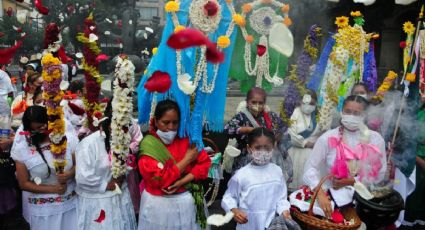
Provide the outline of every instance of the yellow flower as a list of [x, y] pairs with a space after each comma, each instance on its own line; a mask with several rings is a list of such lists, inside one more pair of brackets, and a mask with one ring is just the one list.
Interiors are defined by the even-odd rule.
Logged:
[[283, 21], [283, 23], [287, 26], [293, 25], [292, 24], [292, 20], [287, 16], [286, 16]]
[[225, 36], [222, 36], [218, 37], [217, 41], [217, 45], [221, 48], [223, 49], [228, 47], [229, 46], [231, 41], [230, 41], [229, 37]]
[[156, 47], [152, 49], [152, 54], [155, 55], [157, 53], [158, 49], [157, 47]]
[[281, 8], [282, 13], [288, 13], [290, 9], [290, 5], [288, 4], [283, 4], [283, 6]]
[[246, 40], [248, 43], [253, 43], [254, 41], [254, 37], [251, 35], [247, 35]]
[[176, 33], [180, 31], [185, 29], [185, 27], [181, 25], [179, 25], [177, 26], [176, 27], [174, 30], [174, 33]]
[[409, 21], [405, 22], [403, 25], [403, 29], [406, 34], [411, 35], [415, 32], [415, 26]]
[[395, 79], [398, 75], [398, 74], [391, 70], [391, 71], [388, 72], [387, 77], [387, 78], [391, 79]]
[[363, 14], [359, 11], [351, 11], [350, 15], [353, 17], [361, 17], [362, 15]]
[[243, 3], [242, 10], [245, 14], [249, 13], [252, 9], [252, 5], [248, 3], [245, 3], [244, 5]]
[[238, 14], [234, 14], [233, 17], [233, 21], [238, 25], [242, 27], [245, 27], [246, 23], [246, 21], [244, 17], [242, 15]]
[[410, 82], [415, 82], [416, 76], [416, 74], [414, 73], [407, 73], [405, 79]]
[[178, 3], [174, 1], [170, 1], [166, 3], [165, 7], [165, 11], [170, 13], [171, 12], [175, 12], [179, 11], [179, 3]]
[[227, 4], [228, 3], [232, 3], [232, 0], [225, 0]]
[[347, 27], [348, 26], [349, 18], [344, 16], [340, 16], [342, 17], [337, 17], [335, 23], [339, 28]]

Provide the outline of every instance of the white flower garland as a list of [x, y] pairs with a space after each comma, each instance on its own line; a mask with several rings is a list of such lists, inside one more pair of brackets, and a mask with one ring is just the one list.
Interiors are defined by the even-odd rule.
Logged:
[[[249, 35], [245, 27], [246, 26], [240, 26], [242, 34], [246, 41], [245, 46], [244, 60], [245, 64], [245, 70], [248, 75], [252, 76], [256, 76], [256, 86], [261, 88], [262, 84], [263, 77], [269, 82], [275, 85], [275, 86], [279, 86], [283, 84], [283, 79], [277, 76], [277, 69], [275, 75], [271, 78], [269, 67], [270, 66], [269, 59], [269, 53], [268, 40], [266, 36], [269, 35], [270, 27], [266, 27], [262, 25], [264, 22], [259, 20], [264, 20], [266, 16], [270, 18], [270, 26], [280, 20], [283, 22], [283, 18], [279, 15], [270, 7], [261, 7], [261, 8], [254, 10], [249, 19], [252, 29], [263, 36], [260, 37], [259, 45], [262, 45], [266, 47], [266, 53], [260, 57], [257, 55], [254, 66], [251, 62], [251, 45], [247, 39]], [[251, 3], [247, 3], [254, 9], [262, 5], [263, 0], [256, 0]], [[269, 4], [275, 7], [283, 8], [284, 4], [276, 0], [271, 0]], [[247, 18], [247, 13], [243, 11], [241, 15], [243, 18]], [[287, 12], [283, 16], [288, 17]]]
[[[182, 57], [181, 51], [177, 49], [176, 54], [177, 80], [179, 88], [186, 94], [191, 95], [198, 86], [201, 79], [202, 81], [201, 91], [205, 93], [212, 93], [215, 88], [215, 84], [218, 74], [219, 64], [215, 64], [213, 70], [213, 77], [208, 85], [208, 76], [206, 54], [206, 46], [201, 46], [201, 53], [193, 80], [189, 82], [185, 82], [187, 80], [181, 63]], [[209, 1], [201, 0], [195, 0], [191, 3], [189, 15], [191, 22], [194, 26], [196, 28], [207, 34], [215, 32], [221, 20], [221, 6], [217, 3], [219, 8], [216, 17], [206, 17], [203, 11], [203, 5]], [[175, 29], [181, 26], [178, 20], [176, 12], [170, 12]], [[234, 30], [234, 23], [232, 20], [224, 36], [230, 37]], [[226, 1], [227, 6], [231, 12], [232, 15], [236, 13], [233, 5], [230, 1]], [[185, 85], [192, 85], [192, 87], [185, 87]], [[222, 49], [218, 47], [220, 52]]]
[[111, 157], [113, 178], [117, 178], [126, 174], [127, 169], [126, 162], [127, 156], [129, 152], [129, 147], [131, 140], [131, 136], [129, 130], [132, 123], [132, 112], [133, 108], [131, 95], [133, 90], [134, 82], [134, 74], [135, 68], [132, 62], [125, 58], [118, 57], [115, 70], [114, 93], [112, 104], [113, 111], [111, 123], [111, 148], [112, 152]]

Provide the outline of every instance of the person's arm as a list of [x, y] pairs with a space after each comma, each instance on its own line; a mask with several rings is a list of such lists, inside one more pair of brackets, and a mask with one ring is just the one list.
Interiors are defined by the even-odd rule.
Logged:
[[62, 194], [66, 191], [66, 185], [46, 185], [42, 184], [38, 185], [31, 181], [30, 182], [30, 178], [26, 165], [18, 161], [15, 161], [16, 167], [16, 178], [18, 182], [20, 187], [22, 190], [34, 193], [47, 194], [53, 193]]
[[283, 174], [281, 174], [281, 183], [280, 187], [281, 187], [279, 196], [278, 201], [276, 205], [276, 211], [278, 215], [282, 215], [286, 218], [290, 218], [289, 212], [290, 206], [290, 204], [287, 198], [287, 189], [286, 182], [283, 176]]
[[418, 156], [416, 156], [416, 162], [419, 167], [424, 171], [425, 171], [425, 160]]
[[225, 127], [225, 131], [229, 136], [230, 139], [233, 138], [239, 137], [247, 134], [252, 131], [253, 128], [248, 126], [245, 126], [242, 121], [243, 119], [242, 114], [240, 113], [238, 113], [227, 123]]
[[74, 178], [75, 176], [75, 154], [72, 154], [73, 164], [72, 168], [69, 170], [64, 172], [64, 173], [56, 175], [57, 179], [60, 184], [66, 184], [68, 180]]
[[237, 178], [237, 174], [236, 174], [229, 180], [227, 189], [222, 199], [221, 205], [223, 209], [224, 209], [226, 213], [231, 212], [233, 212], [235, 221], [240, 224], [243, 224], [248, 222], [247, 215], [242, 211], [238, 209], [239, 203], [240, 185]]
[[196, 160], [196, 164], [194, 166], [191, 170], [190, 173], [194, 176], [194, 180], [202, 180], [207, 178], [208, 176], [209, 169], [211, 166], [211, 160], [207, 153], [206, 154], [205, 150], [202, 150], [198, 155]]

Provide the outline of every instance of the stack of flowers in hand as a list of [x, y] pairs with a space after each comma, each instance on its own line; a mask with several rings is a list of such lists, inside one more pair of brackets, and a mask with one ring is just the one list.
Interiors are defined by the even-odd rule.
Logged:
[[60, 104], [64, 95], [64, 94], [60, 87], [62, 80], [61, 73], [62, 75], [61, 61], [50, 53], [47, 53], [41, 60], [43, 67], [42, 77], [44, 81], [43, 88], [44, 89], [43, 96], [47, 110], [48, 120], [48, 127], [50, 142], [50, 149], [55, 159], [53, 162], [57, 173], [62, 173], [67, 162], [64, 157], [66, 153], [67, 141], [65, 134], [65, 123], [63, 110]]
[[127, 165], [126, 164], [127, 156], [129, 152], [129, 147], [131, 140], [129, 129], [132, 124], [132, 112], [133, 108], [132, 103], [132, 94], [134, 82], [134, 76], [135, 66], [131, 63], [126, 56], [122, 55], [117, 59], [117, 63], [115, 71], [114, 90], [114, 95], [112, 103], [113, 111], [111, 125], [111, 145], [112, 153], [111, 157], [112, 165], [112, 174], [115, 179], [126, 174]]
[[[304, 186], [290, 194], [289, 199], [291, 206], [297, 208], [302, 212], [307, 212], [309, 209], [312, 197], [314, 193], [308, 186]], [[313, 209], [313, 213], [320, 216], [325, 217], [324, 211], [319, 206], [318, 202], [315, 202], [314, 205]], [[331, 205], [333, 209], [335, 205], [333, 201], [331, 201]]]

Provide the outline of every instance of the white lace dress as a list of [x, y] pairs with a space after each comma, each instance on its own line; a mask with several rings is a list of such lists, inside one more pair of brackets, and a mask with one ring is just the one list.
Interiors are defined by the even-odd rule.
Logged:
[[[123, 194], [119, 195], [111, 191], [106, 191], [107, 184], [111, 180], [112, 176], [109, 156], [106, 150], [104, 137], [97, 131], [83, 139], [77, 147], [76, 154], [76, 178], [77, 186], [76, 190], [78, 195], [78, 207], [77, 211], [78, 219], [78, 229], [85, 230], [133, 230], [137, 229], [137, 225], [135, 217], [134, 210], [129, 191], [125, 182], [121, 189]], [[96, 222], [103, 211], [106, 218], [102, 221]]]

